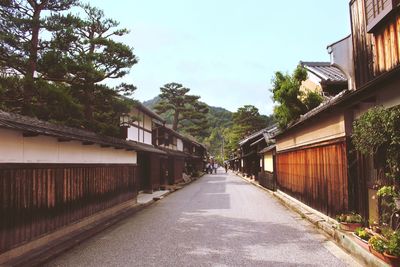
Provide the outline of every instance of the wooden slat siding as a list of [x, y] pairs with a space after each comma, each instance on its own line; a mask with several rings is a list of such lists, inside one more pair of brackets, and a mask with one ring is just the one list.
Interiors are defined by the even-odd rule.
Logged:
[[305, 148], [287, 152], [282, 152], [277, 154], [277, 162], [276, 164], [278, 188], [283, 191], [289, 194], [306, 204], [330, 216], [333, 216], [348, 209], [348, 186], [347, 169], [346, 146], [345, 142], [335, 144], [331, 144], [319, 147]]
[[151, 189], [154, 190], [159, 190], [160, 186], [160, 177], [161, 173], [160, 169], [161, 160], [159, 155], [155, 154], [151, 154], [150, 157], [150, 171], [151, 185]]
[[[353, 49], [355, 72], [356, 88], [361, 87], [378, 76], [397, 67], [400, 63], [400, 10], [395, 11], [394, 14], [390, 14], [380, 26], [375, 28], [373, 33], [367, 33], [367, 21], [376, 17], [383, 8], [382, 4], [375, 7], [376, 13], [373, 17], [371, 12], [373, 6], [372, 1], [376, 2], [379, 0], [367, 0], [364, 7], [364, 0], [353, 0], [350, 7], [352, 26]], [[382, 3], [387, 6], [390, 1], [386, 0]], [[366, 12], [363, 11], [365, 6]]]
[[376, 75], [386, 72], [394, 68], [399, 65], [400, 61], [400, 52], [399, 54], [400, 46], [400, 15], [398, 15], [389, 20], [385, 27], [380, 29], [374, 33], [375, 42], [377, 45], [376, 49], [377, 59], [375, 63]]
[[184, 164], [184, 160], [185, 159], [176, 157], [175, 159], [174, 157], [174, 162], [173, 167], [174, 165], [173, 175], [174, 183], [178, 183], [182, 181], [183, 179]]
[[136, 165], [83, 165], [76, 164], [72, 165], [50, 164], [0, 164], [0, 254], [17, 246], [35, 239], [59, 228], [103, 210], [136, 197], [137, 193], [135, 174]]
[[358, 88], [365, 84], [374, 78], [374, 55], [372, 49], [374, 45], [373, 35], [367, 33], [366, 24], [366, 19], [364, 5], [364, 0], [355, 0], [351, 2], [350, 8], [351, 22], [352, 32], [353, 52], [353, 56], [355, 72], [355, 76], [356, 88]]

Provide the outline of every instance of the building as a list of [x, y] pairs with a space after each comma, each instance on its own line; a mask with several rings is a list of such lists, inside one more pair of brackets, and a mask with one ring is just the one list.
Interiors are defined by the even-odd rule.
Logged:
[[137, 154], [143, 149], [133, 142], [129, 142], [125, 140], [98, 135], [92, 132], [53, 124], [32, 118], [0, 111], [0, 261], [0, 265], [12, 257], [18, 256], [102, 218], [119, 212], [135, 204], [138, 191], [137, 184]]
[[331, 64], [339, 68], [345, 75], [348, 81], [348, 88], [331, 97], [318, 107], [302, 116], [285, 130], [276, 136], [276, 160], [277, 184], [278, 188], [314, 208], [326, 214], [332, 216], [345, 211], [357, 211], [370, 221], [376, 221], [378, 216], [378, 205], [376, 195], [376, 186], [381, 174], [372, 157], [367, 157], [355, 152], [351, 142], [352, 126], [353, 122], [369, 109], [375, 106], [392, 107], [400, 104], [400, 83], [399, 66], [400, 60], [398, 40], [400, 40], [400, 15], [398, 6], [396, 1], [387, 1], [381, 6], [377, 6], [379, 1], [369, 0], [351, 0], [350, 5], [352, 35], [327, 47], [331, 57]]
[[138, 189], [143, 192], [150, 193], [165, 186], [166, 174], [167, 171], [163, 163], [167, 157], [167, 153], [164, 151], [157, 148], [153, 144], [153, 131], [159, 127], [163, 127], [165, 120], [142, 104], [138, 102], [131, 110], [129, 114], [125, 114], [121, 119], [121, 126], [123, 130], [123, 137], [127, 140], [135, 143], [143, 149], [138, 152], [138, 156], [137, 160], [138, 166]]

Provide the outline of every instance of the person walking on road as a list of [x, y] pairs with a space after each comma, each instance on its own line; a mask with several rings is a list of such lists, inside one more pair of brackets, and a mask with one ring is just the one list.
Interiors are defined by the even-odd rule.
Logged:
[[228, 165], [225, 161], [224, 165], [225, 169], [225, 173], [227, 173], [228, 169]]

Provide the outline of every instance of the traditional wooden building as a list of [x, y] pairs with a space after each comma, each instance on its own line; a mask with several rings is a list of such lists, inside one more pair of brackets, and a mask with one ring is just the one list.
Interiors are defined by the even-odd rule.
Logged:
[[188, 138], [184, 138], [186, 139], [183, 139], [183, 147], [184, 145], [183, 152], [187, 155], [185, 164], [186, 168], [186, 173], [191, 175], [196, 174], [197, 174], [204, 171], [207, 160], [207, 151], [204, 145]]
[[138, 171], [137, 180], [138, 178], [138, 190], [148, 193], [152, 193], [154, 190], [158, 190], [165, 185], [167, 170], [164, 162], [167, 158], [167, 153], [164, 151], [157, 148], [153, 145], [153, 130], [163, 126], [165, 124], [165, 120], [142, 104], [138, 102], [131, 110], [129, 114], [125, 114], [121, 119], [121, 126], [123, 130], [123, 137], [127, 140], [135, 143], [142, 148], [138, 153], [137, 157]]
[[9, 258], [21, 255], [44, 244], [78, 229], [105, 216], [113, 214], [135, 204], [138, 190], [137, 185], [137, 152], [142, 149], [133, 142], [98, 135], [92, 132], [53, 124], [27, 117], [0, 111], [0, 251], [0, 264], [6, 262]]
[[[341, 64], [333, 62], [345, 73], [348, 80], [348, 89], [344, 90], [331, 98], [315, 109], [304, 115], [284, 131], [276, 136], [276, 164], [278, 188], [295, 197], [313, 208], [332, 216], [344, 211], [353, 210], [359, 212], [367, 219], [376, 220], [377, 214], [376, 185], [379, 173], [372, 158], [355, 153], [351, 142], [352, 124], [358, 117], [370, 108], [378, 105], [386, 107], [392, 107], [400, 104], [399, 46], [400, 34], [400, 26], [399, 9], [396, 1], [354, 0], [350, 2], [352, 33], [350, 37], [328, 47], [332, 59]], [[343, 42], [347, 42], [351, 40], [350, 50], [345, 51]]]
[[162, 165], [166, 168], [165, 184], [173, 184], [178, 183], [183, 181], [183, 175], [185, 171], [185, 162], [188, 156], [184, 151], [184, 144], [185, 137], [168, 127], [164, 125], [158, 127], [153, 130], [154, 140], [155, 146], [165, 152], [166, 152], [167, 156], [163, 161]]
[[276, 132], [277, 128], [275, 125], [271, 127], [265, 128], [252, 134], [248, 136], [244, 139], [239, 142], [240, 150], [240, 156], [235, 160], [239, 160], [239, 164], [238, 168], [241, 173], [245, 175], [253, 178], [257, 180], [262, 171], [262, 157], [259, 152], [272, 143], [273, 141], [271, 138], [272, 134]]

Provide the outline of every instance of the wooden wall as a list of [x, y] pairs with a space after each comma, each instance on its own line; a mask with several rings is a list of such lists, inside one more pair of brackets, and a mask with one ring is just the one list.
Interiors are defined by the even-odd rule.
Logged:
[[400, 16], [398, 15], [389, 20], [384, 27], [380, 28], [374, 33], [375, 49], [376, 57], [374, 66], [376, 74], [379, 74], [391, 70], [399, 64], [400, 54]]
[[347, 169], [346, 142], [342, 142], [320, 146], [304, 148], [286, 152], [278, 152], [276, 166], [278, 188], [311, 207], [320, 211], [330, 216], [333, 216], [348, 209], [348, 180]]
[[173, 170], [174, 176], [173, 174], [174, 183], [177, 183], [182, 181], [183, 180], [184, 164], [184, 158], [176, 157], [174, 159], [174, 172]]
[[375, 27], [372, 33], [367, 33], [367, 25], [366, 8], [370, 7], [371, 7], [371, 1], [367, 1], [368, 6], [366, 7], [364, 0], [353, 0], [350, 4], [351, 21], [352, 25], [353, 47], [355, 70], [355, 77], [357, 89], [381, 74], [391, 70], [400, 64], [400, 12], [398, 9], [384, 19], [379, 26]]
[[350, 4], [350, 9], [353, 44], [353, 53], [354, 65], [356, 88], [358, 88], [365, 84], [369, 81], [373, 79], [374, 75], [374, 68], [373, 64], [374, 60], [372, 48], [373, 46], [373, 38], [372, 34], [367, 34], [367, 29], [365, 11], [365, 0], [353, 0]]
[[136, 165], [100, 165], [76, 164], [72, 165], [56, 164], [0, 164], [0, 254], [21, 244], [35, 239], [69, 224], [126, 201], [136, 198], [137, 193], [135, 177]]

